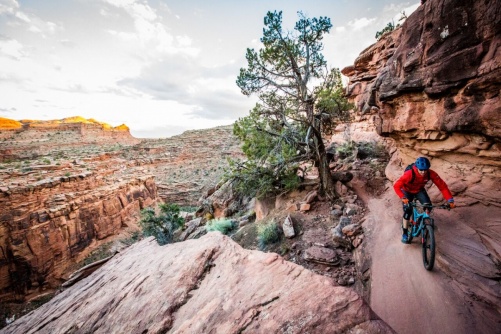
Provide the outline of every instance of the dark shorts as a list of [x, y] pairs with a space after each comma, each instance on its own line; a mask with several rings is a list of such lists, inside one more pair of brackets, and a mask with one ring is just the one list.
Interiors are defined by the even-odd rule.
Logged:
[[[425, 205], [430, 205], [429, 211], [430, 209], [431, 211], [431, 201], [424, 187], [421, 191], [415, 194], [409, 193], [403, 190], [402, 191], [407, 199], [411, 202], [415, 199], [417, 199], [422, 205], [427, 206]], [[411, 218], [412, 212], [412, 207], [408, 205], [404, 205], [403, 207], [404, 213], [403, 218], [407, 220]]]

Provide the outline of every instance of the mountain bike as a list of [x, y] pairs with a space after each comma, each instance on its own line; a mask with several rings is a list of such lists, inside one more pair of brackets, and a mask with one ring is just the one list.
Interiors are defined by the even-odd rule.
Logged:
[[421, 235], [422, 250], [423, 262], [425, 269], [430, 271], [433, 269], [435, 258], [435, 248], [434, 225], [434, 219], [430, 217], [431, 208], [445, 209], [450, 210], [450, 206], [446, 204], [435, 206], [428, 205], [424, 206], [414, 201], [408, 204], [413, 208], [413, 214], [410, 220], [411, 226], [408, 230], [408, 242], [411, 243], [413, 238]]

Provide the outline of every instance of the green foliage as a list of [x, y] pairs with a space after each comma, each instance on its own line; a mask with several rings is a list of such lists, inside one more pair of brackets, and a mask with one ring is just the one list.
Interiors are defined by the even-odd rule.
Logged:
[[378, 40], [385, 34], [394, 30], [395, 30], [395, 26], [393, 22], [389, 22], [386, 26], [385, 28], [384, 28], [380, 31], [376, 32], [375, 38]]
[[194, 206], [181, 206], [179, 207], [180, 211], [185, 212], [190, 212], [188, 213], [195, 212], [198, 210], [198, 207]]
[[387, 158], [388, 154], [383, 146], [375, 142], [360, 142], [348, 141], [337, 147], [336, 148], [336, 153], [339, 159], [345, 159], [354, 160], [355, 158], [359, 159], [382, 158]]
[[357, 148], [356, 142], [352, 141], [348, 141], [337, 147], [336, 148], [336, 152], [337, 154], [340, 159], [346, 159], [347, 157], [354, 156], [355, 151]]
[[[396, 26], [393, 21], [391, 22], [389, 22], [386, 27], [376, 33], [375, 38], [378, 40], [385, 34], [388, 32], [394, 31], [396, 29], [401, 25], [398, 22]], [[399, 22], [404, 21], [407, 19], [407, 14], [406, 16], [405, 11], [402, 11], [399, 20], [398, 19]]]
[[280, 231], [277, 224], [274, 222], [270, 222], [264, 224], [258, 225], [257, 232], [257, 236], [259, 248], [262, 250], [268, 245], [280, 241]]
[[221, 233], [226, 235], [232, 230], [236, 227], [236, 221], [235, 221], [231, 219], [213, 219], [207, 223], [206, 228], [208, 232], [213, 231], [218, 231]]
[[388, 154], [384, 146], [379, 144], [375, 142], [359, 142], [358, 145], [357, 159], [380, 158], [387, 158]]
[[[261, 40], [265, 48], [258, 51], [247, 49], [247, 68], [242, 68], [237, 79], [237, 84], [245, 95], [257, 94], [260, 101], [250, 112], [249, 116], [239, 119], [234, 126], [234, 133], [243, 143], [243, 151], [247, 157], [247, 162], [230, 162], [230, 172], [225, 175], [234, 181], [236, 190], [246, 195], [264, 196], [269, 193], [288, 192], [299, 185], [297, 170], [300, 163], [309, 160], [325, 162], [326, 155], [321, 132], [333, 126], [341, 119], [347, 115], [346, 111], [351, 107], [343, 97], [340, 73], [338, 69], [328, 69], [327, 64], [321, 52], [323, 35], [329, 32], [332, 26], [329, 18], [324, 17], [308, 19], [301, 13], [293, 31], [283, 31], [282, 26], [282, 12], [268, 12], [264, 20], [265, 26]], [[323, 188], [333, 187], [329, 176], [321, 180]], [[328, 163], [316, 163], [324, 169], [323, 175], [328, 175]]]
[[120, 240], [120, 242], [127, 246], [129, 246], [141, 240], [142, 238], [142, 233], [138, 231], [135, 231], [128, 237]]
[[81, 263], [81, 267], [83, 267], [90, 264], [104, 259], [112, 255], [113, 255], [111, 251], [112, 244], [111, 242], [100, 245], [97, 249], [96, 249], [91, 252]]
[[175, 204], [159, 204], [160, 212], [157, 216], [154, 209], [150, 208], [147, 208], [141, 211], [141, 217], [140, 224], [144, 236], [154, 236], [160, 245], [164, 245], [173, 242], [173, 232], [184, 225], [184, 219], [179, 216], [179, 207]]

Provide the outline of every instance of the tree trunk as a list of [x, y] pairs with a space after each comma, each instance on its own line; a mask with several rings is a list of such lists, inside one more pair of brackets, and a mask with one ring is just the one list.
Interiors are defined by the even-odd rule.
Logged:
[[335, 190], [335, 186], [330, 172], [329, 163], [327, 160], [326, 150], [323, 141], [323, 139], [319, 136], [316, 130], [314, 139], [316, 146], [316, 150], [319, 176], [320, 180], [321, 192], [326, 195], [328, 199], [333, 200], [339, 197]]

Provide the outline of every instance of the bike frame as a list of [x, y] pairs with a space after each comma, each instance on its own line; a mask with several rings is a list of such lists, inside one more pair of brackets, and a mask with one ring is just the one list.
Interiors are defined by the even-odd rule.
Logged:
[[[419, 206], [415, 203], [413, 202], [409, 204], [413, 207], [413, 215], [411, 220], [412, 228], [411, 233], [412, 237], [416, 237], [423, 231], [426, 224], [424, 222], [426, 218], [430, 219], [431, 224], [428, 225], [434, 226], [434, 222], [433, 218], [431, 218], [427, 211], [428, 210], [423, 210], [423, 212], [419, 212], [418, 207]], [[431, 206], [426, 206], [427, 209]]]
[[[429, 209], [434, 208], [444, 209], [451, 210], [446, 204], [436, 206], [428, 205], [424, 206], [413, 201], [408, 204], [413, 207], [413, 214], [411, 218], [410, 223], [412, 224], [411, 235], [413, 238], [418, 236], [422, 232], [423, 232], [426, 225], [430, 225], [434, 228], [434, 220], [429, 214]], [[425, 219], [429, 219], [429, 224], [424, 223]], [[421, 213], [417, 208], [422, 208], [423, 210]]]
[[412, 226], [408, 231], [408, 241], [411, 242], [414, 237], [421, 236], [423, 263], [426, 270], [432, 270], [434, 265], [435, 257], [435, 248], [434, 225], [434, 220], [430, 216], [431, 208], [435, 208], [450, 209], [449, 205], [432, 206], [430, 205], [423, 206], [414, 201], [408, 204], [413, 208], [412, 220], [410, 219]]

